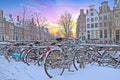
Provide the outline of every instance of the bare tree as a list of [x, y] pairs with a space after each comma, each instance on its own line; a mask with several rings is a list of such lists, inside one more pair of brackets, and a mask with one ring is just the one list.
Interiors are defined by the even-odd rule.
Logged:
[[28, 7], [27, 6], [23, 4], [22, 7], [23, 11], [22, 16], [22, 23], [21, 21], [23, 29], [22, 32], [22, 39], [25, 40], [26, 39], [25, 32], [26, 32], [25, 29], [28, 25], [27, 20], [29, 20], [31, 17], [31, 12], [30, 12]]
[[38, 26], [39, 32], [39, 40], [43, 38], [41, 36], [42, 34], [42, 30], [41, 29], [42, 27], [46, 27], [48, 25], [47, 20], [44, 16], [43, 18], [39, 12], [37, 12], [33, 14], [35, 15], [33, 16], [36, 24]]
[[65, 36], [64, 37], [68, 38], [72, 37], [73, 33], [72, 31], [74, 23], [73, 25], [73, 21], [72, 16], [69, 12], [64, 12], [66, 13], [62, 14], [59, 21], [60, 25], [60, 29], [61, 33]]
[[22, 7], [23, 9], [22, 20], [23, 32], [22, 37], [24, 41], [25, 37], [25, 32], [24, 34], [25, 30], [25, 26], [26, 26], [25, 22], [26, 18], [27, 8], [24, 4]]
[[48, 25], [47, 22], [47, 20], [44, 16], [43, 18], [39, 12], [34, 13], [34, 17], [33, 15], [36, 25], [39, 27], [45, 26], [44, 27]]

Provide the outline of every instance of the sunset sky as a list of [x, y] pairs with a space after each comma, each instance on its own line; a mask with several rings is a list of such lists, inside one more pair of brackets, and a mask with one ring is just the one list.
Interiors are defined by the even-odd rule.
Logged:
[[60, 15], [64, 13], [66, 11], [70, 12], [72, 15], [74, 20], [76, 21], [79, 14], [80, 14], [79, 10], [81, 9], [85, 9], [85, 12], [87, 8], [88, 10], [88, 6], [91, 4], [95, 4], [97, 10], [99, 10], [99, 8], [101, 4], [101, 2], [106, 1], [108, 1], [108, 3], [111, 9], [113, 9], [114, 1], [115, 0], [0, 0], [0, 9], [3, 9], [5, 14], [9, 15], [7, 14], [11, 13], [14, 16], [22, 14], [23, 11], [22, 6], [25, 5], [27, 6], [28, 10], [27, 9], [28, 14], [34, 14], [32, 13], [37, 12], [41, 13], [42, 16], [46, 17], [47, 20], [50, 24], [50, 26], [48, 27], [56, 29], [55, 27], [57, 26], [56, 24], [59, 19]]

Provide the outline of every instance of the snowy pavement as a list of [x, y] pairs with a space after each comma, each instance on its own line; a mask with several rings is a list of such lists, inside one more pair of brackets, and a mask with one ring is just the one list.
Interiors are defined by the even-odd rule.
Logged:
[[29, 66], [22, 62], [17, 62], [13, 60], [9, 63], [4, 57], [0, 56], [0, 80], [120, 80], [120, 69], [115, 69], [108, 67], [101, 67], [96, 65], [95, 67], [95, 65], [91, 66], [89, 65], [85, 67], [87, 68], [83, 69], [79, 69], [78, 71], [73, 72], [69, 72], [66, 70], [63, 74], [62, 76], [58, 75], [52, 78], [52, 79], [47, 76], [44, 71], [44, 67], [42, 66], [33, 65]]

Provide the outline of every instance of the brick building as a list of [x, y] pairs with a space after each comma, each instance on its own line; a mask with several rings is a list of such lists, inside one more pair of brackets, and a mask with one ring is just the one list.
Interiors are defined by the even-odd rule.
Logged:
[[80, 9], [80, 14], [77, 20], [76, 34], [76, 37], [82, 39], [80, 40], [85, 41], [86, 27], [86, 14], [84, 13], [84, 9]]
[[[33, 18], [29, 20], [25, 20], [23, 25], [23, 21], [19, 19], [19, 17], [18, 15], [16, 19], [13, 18], [11, 14], [9, 14], [9, 16], [4, 15], [3, 10], [0, 9], [0, 41], [33, 41], [42, 39], [47, 40], [55, 38], [53, 37], [54, 36], [50, 34], [47, 28], [45, 28], [43, 27], [40, 31], [39, 28], [35, 25], [34, 20]], [[38, 34], [41, 33], [41, 35]], [[42, 36], [42, 38], [39, 37]]]

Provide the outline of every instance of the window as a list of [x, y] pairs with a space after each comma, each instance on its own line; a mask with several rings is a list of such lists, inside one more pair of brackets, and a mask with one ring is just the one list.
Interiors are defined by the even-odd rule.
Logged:
[[90, 39], [90, 34], [87, 34], [88, 39]]
[[90, 28], [90, 24], [87, 24], [87, 28]]
[[91, 19], [87, 18], [87, 22], [91, 21], [89, 20]]
[[90, 31], [87, 31], [87, 33], [90, 33]]
[[81, 27], [81, 31], [83, 31], [83, 27]]
[[115, 13], [115, 17], [119, 17], [119, 13]]
[[0, 30], [0, 34], [4, 34], [4, 28], [1, 27]]
[[109, 15], [109, 19], [112, 19], [112, 15]]
[[90, 31], [87, 31], [87, 38], [90, 39]]
[[112, 22], [110, 20], [109, 25], [110, 26], [112, 26]]
[[116, 20], [116, 26], [120, 26], [120, 20]]
[[95, 28], [98, 28], [98, 23], [95, 23]]
[[91, 18], [91, 22], [95, 21], [94, 20], [94, 18]]
[[98, 17], [95, 17], [95, 21], [98, 21]]
[[103, 32], [104, 31], [100, 30], [100, 38], [103, 38]]
[[3, 27], [3, 23], [0, 23], [0, 27]]
[[93, 9], [90, 9], [90, 11], [93, 11]]
[[100, 27], [102, 27], [102, 23], [99, 23]]
[[102, 20], [102, 17], [99, 17], [99, 20]]
[[107, 38], [107, 30], [104, 30], [104, 38]]
[[83, 31], [87, 30], [85, 29], [87, 28], [83, 28]]
[[91, 37], [93, 40], [94, 36], [94, 32], [95, 31], [91, 30]]
[[105, 23], [104, 21], [104, 27], [108, 26], [107, 25], [106, 21]]
[[91, 28], [94, 28], [94, 24], [91, 24]]
[[82, 31], [81, 27], [79, 31], [81, 32]]
[[110, 34], [109, 33], [110, 37], [111, 38], [112, 38], [112, 34], [113, 30], [111, 29], [109, 30]]
[[9, 33], [12, 37], [13, 35], [13, 31], [11, 30], [10, 29]]
[[95, 33], [95, 38], [98, 38], [98, 30], [96, 30]]
[[92, 16], [94, 16], [94, 13], [89, 14]]
[[116, 30], [116, 40], [120, 40], [120, 36], [119, 38], [120, 34], [119, 30]]
[[5, 37], [3, 34], [1, 37], [2, 41], [4, 41]]
[[10, 29], [14, 29], [14, 26], [12, 25], [9, 26]]
[[108, 19], [107, 18], [106, 14], [104, 17], [104, 20]]
[[3, 18], [0, 18], [0, 22], [4, 21], [3, 20]]

